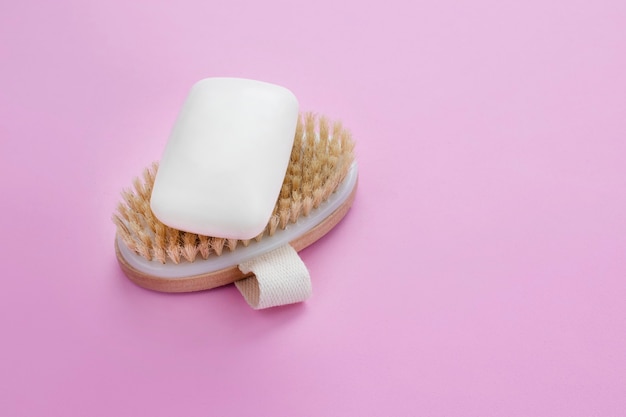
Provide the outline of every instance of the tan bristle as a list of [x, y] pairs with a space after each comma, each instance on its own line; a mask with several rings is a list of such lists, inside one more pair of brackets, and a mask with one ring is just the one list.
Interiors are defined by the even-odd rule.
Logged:
[[268, 224], [268, 228], [267, 228], [269, 236], [273, 236], [277, 229], [279, 224], [280, 219], [278, 215], [274, 214], [270, 219], [270, 220]]
[[323, 190], [320, 188], [315, 188], [313, 194], [313, 208], [317, 209], [322, 202], [323, 200]]
[[292, 198], [292, 202], [290, 206], [290, 219], [289, 219], [291, 223], [295, 223], [299, 217], [302, 209], [302, 201], [301, 196], [299, 192], [294, 192]]
[[[299, 115], [290, 161], [275, 209], [264, 231], [254, 238], [257, 242], [298, 221], [301, 216], [307, 216], [333, 193], [346, 176], [354, 158], [354, 143], [349, 132], [338, 121], [332, 122], [324, 117], [319, 117], [312, 113]], [[229, 251], [235, 251], [239, 243], [247, 247], [253, 239], [246, 240], [227, 239], [193, 234], [176, 230], [164, 225], [153, 215], [149, 204], [155, 177], [158, 169], [158, 162], [145, 169], [140, 178], [134, 180], [132, 189], [122, 191], [122, 198], [113, 217], [120, 238], [130, 250], [149, 260], [153, 259], [161, 263], [171, 262], [177, 264], [182, 261], [192, 262], [199, 257], [206, 260], [211, 256], [220, 256], [226, 246]]]
[[123, 220], [127, 220], [128, 218], [128, 206], [120, 202], [117, 207], [117, 214], [114, 215], [113, 218], [114, 223], [119, 226], [121, 224], [123, 224]]
[[214, 252], [218, 256], [222, 254], [223, 248], [225, 243], [225, 239], [224, 238], [220, 238], [214, 237], [211, 243], [211, 247]]
[[113, 221], [117, 227], [117, 232], [122, 240], [127, 243], [133, 240], [133, 237], [127, 226], [123, 216], [117, 215], [113, 215]]
[[155, 222], [155, 234], [154, 255], [155, 259], [162, 263], [166, 263], [166, 256], [167, 256], [165, 248], [166, 246], [166, 226], [159, 222]]
[[180, 233], [177, 229], [167, 228], [166, 237], [166, 252], [170, 260], [176, 264], [180, 263], [181, 245], [180, 247], [179, 236]]
[[199, 249], [197, 243], [197, 236], [198, 235], [186, 232], [183, 235], [182, 250], [182, 254], [185, 259], [190, 262], [194, 261]]
[[[136, 193], [139, 198], [143, 200], [148, 194], [146, 191], [147, 187], [144, 187], [145, 182], [142, 182], [139, 178], [135, 178], [133, 184]], [[137, 200], [140, 201], [142, 200]]]
[[299, 191], [301, 187], [301, 176], [297, 175], [291, 175], [290, 180], [292, 184], [293, 189], [295, 190], [294, 193], [299, 193]]
[[288, 198], [284, 198], [279, 200], [278, 205], [279, 226], [282, 230], [289, 224], [291, 200]]
[[313, 208], [313, 201], [312, 196], [308, 195], [303, 199], [302, 206], [302, 215], [307, 216], [308, 216]]
[[199, 240], [199, 252], [202, 258], [204, 259], [208, 259], [210, 252], [210, 239], [208, 236], [200, 235], [198, 236]]
[[291, 193], [291, 184], [290, 182], [286, 182], [284, 183], [283, 183], [279, 197], [282, 199], [287, 199], [290, 197]]
[[152, 244], [151, 238], [143, 231], [138, 231], [139, 242], [138, 243], [138, 248], [139, 254], [148, 260], [152, 260], [151, 250]]
[[301, 140], [303, 134], [304, 128], [303, 121], [303, 117], [301, 113], [298, 117], [296, 128], [295, 139], [297, 141]]
[[328, 141], [329, 137], [329, 125], [328, 120], [326, 117], [322, 116], [319, 120], [319, 140], [324, 142]]

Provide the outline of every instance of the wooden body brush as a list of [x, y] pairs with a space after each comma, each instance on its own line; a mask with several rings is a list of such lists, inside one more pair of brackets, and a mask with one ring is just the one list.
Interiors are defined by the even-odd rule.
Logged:
[[[278, 185], [278, 195], [270, 209], [269, 220], [263, 220], [261, 232], [252, 227], [236, 225], [230, 229], [222, 224], [230, 223], [230, 217], [215, 222], [221, 233], [216, 236], [199, 229], [214, 220], [205, 213], [222, 201], [215, 201], [209, 193], [206, 201], [178, 202], [184, 209], [197, 205], [201, 216], [198, 226], [184, 224], [185, 231], [170, 226], [180, 224], [195, 216], [194, 212], [180, 216], [181, 221], [171, 220], [169, 227], [154, 214], [164, 209], [155, 207], [154, 187], [168, 182], [158, 177], [165, 164], [173, 159], [171, 149], [167, 148], [160, 165], [156, 163], [145, 170], [141, 179], [135, 179], [132, 189], [125, 190], [113, 219], [117, 227], [115, 244], [117, 258], [122, 269], [130, 280], [143, 287], [164, 292], [184, 292], [204, 290], [235, 282], [253, 275], [254, 267], [251, 271], [241, 266], [249, 262], [287, 245], [298, 251], [317, 241], [335, 226], [347, 213], [354, 199], [357, 185], [357, 166], [354, 160], [354, 144], [349, 133], [341, 124], [310, 113], [299, 116], [296, 109], [295, 132], [291, 133], [287, 164], [284, 176]], [[225, 100], [214, 90], [226, 83], [226, 98], [232, 101], [240, 114], [241, 102], [231, 100], [233, 88], [247, 105], [250, 101], [249, 84], [250, 80], [243, 80], [244, 92], [239, 94], [241, 80], [225, 79], [207, 79], [212, 81], [200, 87], [210, 90], [211, 98], [217, 96], [218, 104]], [[219, 200], [231, 200], [232, 188], [228, 176], [221, 177], [212, 171], [207, 179], [225, 182], [215, 193], [226, 192]], [[234, 205], [223, 211], [228, 214], [241, 209], [240, 205], [251, 205], [255, 216], [262, 204], [247, 200], [230, 202]], [[180, 183], [171, 182], [174, 195], [183, 200], [187, 181]], [[186, 123], [193, 124], [194, 110], [178, 117]], [[168, 146], [173, 142], [189, 147], [183, 140], [171, 137]], [[183, 169], [171, 164], [167, 167], [177, 175]], [[175, 126], [173, 136], [186, 134], [182, 128]], [[259, 186], [253, 185], [242, 198], [255, 193]], [[250, 175], [244, 173], [240, 181], [249, 182]], [[187, 165], [189, 157], [175, 156]], [[255, 284], [256, 299], [258, 304], [259, 284]], [[204, 189], [209, 180], [205, 179], [198, 186]], [[210, 152], [222, 145], [211, 144]], [[207, 134], [204, 130], [199, 140], [204, 141]], [[176, 213], [158, 216], [175, 218]], [[199, 120], [204, 121], [205, 114], [200, 111]], [[170, 199], [164, 198], [163, 206], [168, 206]], [[246, 165], [253, 165], [257, 160], [251, 159]], [[262, 101], [266, 99], [267, 93], [263, 90]], [[277, 163], [268, 162], [275, 169]], [[259, 111], [254, 107], [254, 118]], [[219, 174], [225, 169], [218, 166]], [[201, 107], [205, 113], [207, 106]], [[189, 170], [197, 176], [197, 171]]]

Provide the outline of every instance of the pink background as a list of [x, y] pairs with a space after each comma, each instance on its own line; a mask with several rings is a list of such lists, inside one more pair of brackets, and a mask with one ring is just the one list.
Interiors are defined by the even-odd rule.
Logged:
[[[624, 1], [517, 0], [350, 1], [149, 1], [7, 1], [0, 3], [0, 227], [2, 235], [0, 255], [0, 415], [7, 416], [614, 416], [626, 415], [626, 5]], [[196, 294], [170, 295], [143, 290], [128, 281], [117, 266], [113, 249], [114, 227], [110, 220], [120, 192], [143, 167], [159, 157], [177, 112], [191, 85], [200, 78], [222, 75], [247, 77], [286, 85], [298, 96], [303, 110], [314, 110], [344, 121], [358, 142], [360, 188], [352, 211], [337, 230], [301, 254], [313, 277], [314, 297], [305, 304], [258, 312], [250, 310], [233, 286]]]

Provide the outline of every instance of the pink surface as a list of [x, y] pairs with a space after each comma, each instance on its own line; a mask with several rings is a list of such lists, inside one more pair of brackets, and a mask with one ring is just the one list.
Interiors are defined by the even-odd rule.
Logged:
[[[374, 2], [204, 1], [26, 1], [0, 3], [0, 227], [2, 231], [0, 311], [0, 415], [5, 416], [331, 416], [617, 416], [626, 414], [626, 4], [622, 1], [474, 1]], [[352, 212], [336, 230], [302, 255], [313, 277], [314, 297], [306, 304], [259, 312], [250, 310], [233, 286], [197, 294], [171, 295], [142, 290], [127, 280], [118, 268], [113, 251], [114, 227], [110, 220], [121, 189], [150, 162], [158, 158], [189, 86], [202, 77], [219, 75], [242, 76], [287, 85], [300, 99], [301, 107], [342, 119], [357, 139], [361, 186]]]

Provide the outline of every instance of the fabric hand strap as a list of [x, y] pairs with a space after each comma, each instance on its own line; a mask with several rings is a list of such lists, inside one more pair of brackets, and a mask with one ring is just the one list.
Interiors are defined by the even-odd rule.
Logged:
[[246, 274], [253, 272], [253, 276], [235, 282], [236, 286], [253, 309], [260, 309], [305, 301], [311, 294], [312, 290], [310, 277], [307, 269], [295, 250], [288, 244], [279, 248], [238, 265], [239, 269]]

